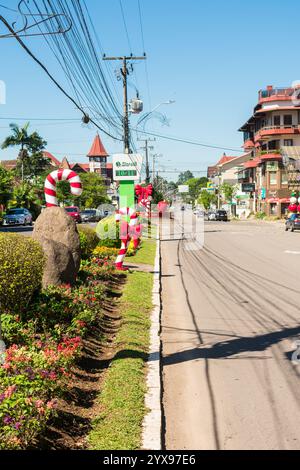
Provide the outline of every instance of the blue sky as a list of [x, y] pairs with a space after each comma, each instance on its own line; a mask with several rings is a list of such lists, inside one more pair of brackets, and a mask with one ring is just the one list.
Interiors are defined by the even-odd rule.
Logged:
[[[170, 127], [162, 126], [158, 120], [152, 119], [147, 124], [147, 130], [223, 147], [240, 148], [242, 144], [242, 135], [236, 131], [247, 119], [256, 103], [258, 90], [270, 84], [277, 86], [288, 86], [295, 80], [300, 79], [300, 70], [297, 51], [299, 40], [298, 16], [299, 5], [296, 0], [253, 0], [249, 2], [242, 0], [216, 0], [212, 1], [194, 0], [141, 0], [145, 41], [148, 63], [151, 103], [149, 99], [144, 63], [137, 64], [132, 80], [139, 88], [147, 112], [163, 101], [176, 100], [174, 104], [160, 107], [160, 111], [166, 114], [170, 122]], [[14, 117], [35, 118], [77, 118], [81, 115], [56, 88], [13, 39], [1, 39], [0, 44], [1, 70], [0, 79], [5, 81], [7, 86], [7, 104], [0, 107], [0, 141], [7, 135], [8, 118]], [[32, 122], [32, 130], [38, 130], [48, 142], [47, 149], [61, 159], [65, 154], [72, 161], [85, 161], [95, 133], [95, 129], [84, 128], [79, 122], [66, 123]], [[121, 55], [130, 53], [122, 20], [119, 0], [86, 0], [105, 52], [109, 55]], [[215, 150], [158, 139], [155, 144], [155, 152], [163, 155], [161, 165], [166, 169], [189, 169], [193, 171], [204, 171], [222, 155], [222, 150]], [[123, 0], [133, 54], [143, 54], [143, 49], [139, 21], [137, 0]], [[41, 38], [35, 38], [27, 43], [46, 62], [57, 79], [65, 84], [63, 74]], [[108, 138], [101, 136], [109, 153], [116, 153], [122, 150], [122, 146]], [[10, 150], [0, 154], [2, 159], [16, 157], [16, 151]], [[0, 0], [1, 4], [13, 8], [18, 2], [14, 0]], [[121, 83], [116, 80], [115, 85], [121, 98]], [[7, 12], [0, 6], [0, 13], [6, 16]], [[175, 174], [168, 174], [169, 178], [177, 179]], [[130, 95], [134, 96], [134, 89], [130, 87]], [[136, 124], [136, 118], [132, 118], [132, 124]]]

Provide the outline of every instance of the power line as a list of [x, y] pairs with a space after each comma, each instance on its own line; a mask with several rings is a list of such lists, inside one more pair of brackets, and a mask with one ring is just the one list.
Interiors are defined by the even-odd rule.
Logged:
[[143, 134], [161, 138], [167, 140], [179, 142], [191, 145], [199, 146], [207, 148], [230, 151], [237, 153], [237, 152], [241, 153], [245, 152], [239, 149], [230, 148], [214, 145], [212, 145], [206, 144], [191, 140], [169, 136], [152, 132], [146, 131], [143, 130], [142, 132], [137, 128], [131, 128], [132, 131], [140, 132]]
[[[46, 41], [69, 81], [70, 82], [81, 108], [83, 109], [81, 102], [87, 101], [89, 104], [88, 109], [92, 105], [99, 110], [99, 118], [104, 121], [106, 126], [113, 129], [120, 135], [121, 131], [121, 115], [115, 103], [104, 74], [101, 67], [99, 58], [94, 46], [81, 5], [80, 0], [71, 0], [72, 6], [69, 1], [55, 0], [42, 0], [45, 9], [50, 17], [51, 14], [54, 19], [45, 25], [49, 33], [50, 25], [60, 29], [64, 28], [60, 13], [63, 12], [64, 16], [70, 19], [73, 25], [71, 31], [66, 35], [49, 38], [40, 30]], [[41, 14], [37, 2], [33, 0], [36, 9]], [[33, 17], [36, 16], [26, 4], [28, 10]]]
[[[22, 40], [15, 32], [8, 22], [6, 21], [4, 17], [0, 15], [0, 19], [10, 32], [14, 36], [21, 46], [27, 53], [44, 71], [51, 80], [62, 93], [75, 105], [77, 109], [81, 111], [84, 116], [86, 113], [80, 106], [64, 89], [52, 75], [47, 68], [31, 51], [25, 44]], [[107, 135], [112, 138], [116, 140], [123, 140], [111, 134], [98, 125], [93, 119], [89, 120], [100, 130]]]
[[123, 23], [128, 44], [130, 51], [131, 54], [132, 52], [132, 50], [131, 43], [127, 26], [124, 10], [122, 2], [122, 0], [119, 0], [119, 3], [123, 20]]

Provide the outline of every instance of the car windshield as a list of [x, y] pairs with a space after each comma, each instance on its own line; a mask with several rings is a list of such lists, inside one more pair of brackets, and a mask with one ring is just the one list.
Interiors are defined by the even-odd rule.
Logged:
[[95, 215], [96, 213], [96, 211], [90, 210], [86, 210], [81, 213], [84, 215]]
[[226, 215], [226, 211], [218, 211], [218, 214], [221, 215]]
[[75, 207], [70, 207], [72, 208], [66, 208], [65, 210], [69, 213], [79, 212], [77, 211], [79, 210]]
[[7, 214], [8, 215], [18, 215], [23, 214], [25, 213], [24, 209], [16, 209], [12, 210], [9, 210]]

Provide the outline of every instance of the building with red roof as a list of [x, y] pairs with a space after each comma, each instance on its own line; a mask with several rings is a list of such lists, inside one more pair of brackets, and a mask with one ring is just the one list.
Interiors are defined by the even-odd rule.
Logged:
[[[291, 87], [281, 88], [276, 88], [269, 86], [264, 90], [259, 90], [258, 101], [250, 118], [239, 130], [244, 133], [244, 148], [250, 150], [253, 158], [240, 174], [241, 184], [251, 182], [256, 186], [253, 194], [254, 204], [254, 211], [261, 211], [269, 215], [281, 216], [285, 215], [288, 205], [288, 201], [293, 191], [300, 191], [300, 171], [296, 169], [296, 162], [300, 160], [300, 89], [299, 84]], [[294, 172], [288, 169], [294, 167]]]

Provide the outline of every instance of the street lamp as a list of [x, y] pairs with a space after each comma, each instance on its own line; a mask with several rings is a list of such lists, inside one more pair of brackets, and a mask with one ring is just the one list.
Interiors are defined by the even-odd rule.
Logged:
[[142, 122], [146, 120], [149, 116], [157, 110], [160, 106], [165, 105], [170, 105], [175, 103], [177, 101], [173, 100], [170, 100], [163, 102], [154, 107], [151, 111], [142, 116], [138, 122], [136, 127], [140, 126]]

